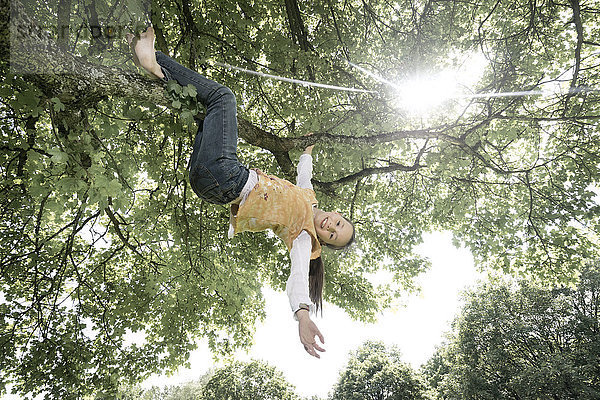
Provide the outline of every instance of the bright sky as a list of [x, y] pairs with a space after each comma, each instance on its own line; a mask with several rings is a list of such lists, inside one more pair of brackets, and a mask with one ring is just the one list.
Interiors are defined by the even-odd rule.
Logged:
[[[404, 356], [404, 360], [416, 369], [432, 355], [436, 346], [442, 342], [444, 333], [449, 329], [449, 324], [460, 307], [460, 291], [483, 276], [475, 270], [471, 254], [467, 250], [455, 248], [451, 243], [451, 235], [447, 233], [436, 233], [426, 235], [424, 244], [419, 248], [419, 252], [431, 259], [432, 267], [428, 272], [418, 278], [422, 288], [421, 293], [409, 297], [405, 307], [383, 313], [376, 324], [367, 325], [352, 320], [347, 314], [331, 304], [324, 303], [323, 318], [313, 318], [325, 338], [325, 351], [320, 359], [315, 359], [306, 353], [298, 339], [297, 322], [293, 321], [286, 294], [265, 288], [267, 319], [257, 328], [254, 345], [249, 354], [239, 353], [237, 359], [262, 359], [282, 371], [288, 381], [295, 385], [298, 393], [303, 396], [319, 395], [323, 399], [332, 388], [346, 364], [349, 352], [354, 351], [366, 340], [381, 340], [390, 345], [397, 345]], [[214, 365], [205, 342], [199, 344], [199, 349], [191, 354], [191, 369], [181, 369], [172, 377], [153, 377], [144, 383], [144, 387], [178, 384], [197, 379]]]

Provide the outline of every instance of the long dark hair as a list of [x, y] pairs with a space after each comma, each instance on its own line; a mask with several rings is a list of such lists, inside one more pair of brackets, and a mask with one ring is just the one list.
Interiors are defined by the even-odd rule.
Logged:
[[[310, 260], [309, 277], [309, 295], [312, 302], [315, 306], [317, 311], [322, 310], [322, 295], [324, 283], [324, 266], [321, 255], [319, 257]], [[343, 218], [352, 225], [353, 231], [352, 235], [348, 242], [343, 246], [336, 246], [324, 243], [321, 243], [325, 246], [334, 250], [342, 250], [347, 248], [355, 241], [355, 228], [353, 223], [348, 218]]]

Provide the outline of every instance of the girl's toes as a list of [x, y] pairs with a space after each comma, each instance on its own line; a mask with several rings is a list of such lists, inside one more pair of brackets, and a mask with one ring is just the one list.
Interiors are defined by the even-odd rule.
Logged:
[[154, 36], [154, 31], [152, 26], [150, 26], [145, 30], [147, 31], [142, 32], [140, 35], [141, 38], [152, 37]]

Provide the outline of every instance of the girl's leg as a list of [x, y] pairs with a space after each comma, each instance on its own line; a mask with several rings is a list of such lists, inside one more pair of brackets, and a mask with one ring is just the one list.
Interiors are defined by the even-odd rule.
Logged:
[[158, 50], [156, 56], [157, 61], [161, 68], [166, 80], [173, 79], [183, 86], [190, 84], [196, 88], [198, 100], [206, 107], [206, 114], [204, 119], [201, 138], [198, 151], [200, 158], [206, 160], [210, 157], [216, 159], [229, 159], [237, 161], [236, 151], [237, 147], [238, 133], [236, 102], [235, 96], [230, 89], [221, 84], [206, 78], [200, 74], [181, 65]]
[[[249, 170], [240, 164], [236, 156], [237, 142], [237, 115], [235, 97], [230, 89], [214, 81], [208, 79], [196, 72], [184, 67], [171, 58], [158, 51], [154, 53], [154, 31], [149, 27], [135, 47], [135, 51], [143, 68], [152, 74], [165, 80], [173, 79], [183, 86], [191, 84], [196, 88], [198, 100], [206, 107], [206, 114], [203, 123], [197, 133], [190, 162], [190, 182], [195, 192], [202, 198], [215, 203], [227, 203], [236, 199], [247, 180]], [[153, 52], [147, 51], [150, 45]]]

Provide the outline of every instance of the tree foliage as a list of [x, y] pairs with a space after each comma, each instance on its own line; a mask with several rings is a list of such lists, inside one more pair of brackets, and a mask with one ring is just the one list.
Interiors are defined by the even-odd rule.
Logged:
[[[188, 382], [178, 385], [172, 385], [160, 387], [154, 386], [148, 389], [144, 389], [137, 385], [122, 385], [119, 389], [117, 398], [121, 400], [198, 400], [202, 395], [203, 388], [211, 377], [212, 371], [209, 371], [198, 380]], [[100, 397], [97, 397], [93, 400], [104, 400]]]
[[211, 400], [215, 399], [224, 400], [269, 400], [273, 399], [290, 400], [301, 400], [295, 392], [295, 388], [286, 380], [281, 372], [274, 367], [262, 361], [253, 360], [248, 362], [232, 361], [222, 367], [211, 370], [205, 374], [198, 380], [179, 385], [167, 386], [160, 388], [155, 386], [145, 390], [136, 385], [128, 385], [120, 388], [118, 398], [124, 400]]
[[424, 400], [429, 398], [427, 386], [423, 379], [406, 364], [401, 361], [401, 355], [398, 349], [394, 348], [388, 349], [382, 342], [365, 342], [356, 352], [351, 355], [347, 365], [341, 373], [337, 384], [335, 384], [330, 400]]
[[439, 350], [428, 362], [424, 369], [430, 383], [439, 393], [439, 398], [450, 399], [592, 399], [600, 397], [600, 273], [595, 265], [585, 270], [576, 288], [563, 287], [552, 289], [542, 288], [526, 283], [517, 286], [498, 280], [487, 283], [467, 295], [466, 305], [455, 321], [450, 342]]
[[202, 399], [261, 400], [277, 399], [288, 400], [299, 400], [300, 398], [295, 392], [294, 386], [286, 380], [281, 372], [261, 361], [255, 360], [247, 363], [239, 362], [233, 362], [226, 366], [216, 370], [210, 379], [203, 388], [202, 393]]
[[[214, 351], [222, 354], [247, 344], [256, 320], [263, 316], [261, 286], [283, 289], [288, 272], [286, 248], [266, 234], [245, 234], [230, 241], [226, 238], [228, 211], [196, 199], [186, 181], [186, 166], [196, 128], [192, 117], [199, 110], [190, 88], [162, 85], [135, 72], [122, 34], [149, 19], [156, 28], [158, 49], [230, 87], [238, 97], [241, 161], [285, 177], [293, 177], [293, 161], [305, 146], [316, 143], [314, 184], [322, 208], [340, 210], [356, 222], [361, 250], [338, 257], [326, 254], [325, 299], [368, 321], [402, 291], [413, 287], [413, 279], [428, 263], [413, 250], [426, 230], [447, 229], [472, 250], [480, 266], [533, 276], [546, 281], [571, 279], [587, 259], [598, 257], [599, 208], [593, 192], [599, 177], [598, 107], [600, 14], [597, 0], [558, 2], [529, 0], [465, 2], [455, 1], [286, 1], [158, 0], [145, 6], [143, 2], [102, 0], [47, 3], [0, 0], [3, 19], [0, 23], [0, 48], [3, 80], [0, 84], [0, 215], [0, 368], [3, 382], [11, 382], [19, 393], [49, 392], [53, 397], [70, 398], [98, 389], [113, 395], [121, 380], [136, 379], [184, 364], [198, 337], [206, 337]], [[347, 64], [350, 60], [392, 81], [456, 66], [472, 54], [482, 54], [488, 65], [474, 92], [509, 92], [562, 87], [562, 91], [547, 96], [474, 98], [469, 102], [449, 102], [424, 118], [395, 107], [396, 91]], [[216, 66], [213, 60], [286, 77], [375, 90], [375, 94], [360, 94], [318, 89], [260, 78]], [[381, 268], [393, 272], [394, 281], [377, 288], [366, 277]], [[35, 22], [74, 28], [54, 38]], [[116, 34], [91, 35], [96, 26], [120, 28]]]

